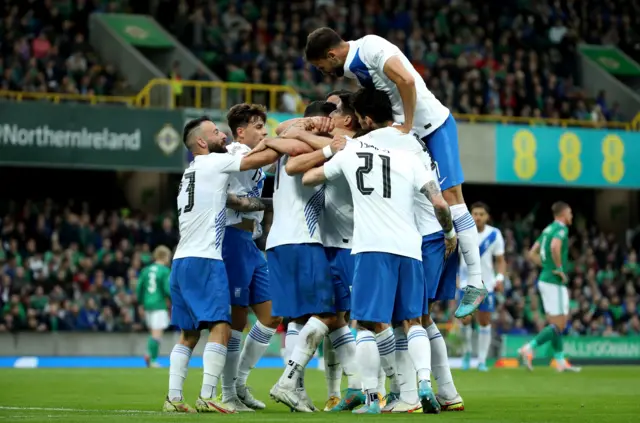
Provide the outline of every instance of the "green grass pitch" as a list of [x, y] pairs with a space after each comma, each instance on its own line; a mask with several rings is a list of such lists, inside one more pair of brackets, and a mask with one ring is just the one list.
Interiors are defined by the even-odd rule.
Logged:
[[[0, 422], [110, 422], [155, 422], [239, 420], [249, 423], [304, 421], [328, 422], [359, 421], [404, 421], [408, 419], [426, 419], [443, 421], [480, 422], [574, 422], [578, 423], [629, 422], [638, 421], [640, 409], [640, 367], [586, 367], [581, 374], [559, 374], [548, 368], [539, 367], [532, 374], [520, 369], [495, 369], [485, 374], [474, 371], [454, 373], [456, 384], [465, 401], [466, 411], [443, 413], [439, 415], [401, 415], [355, 416], [349, 413], [331, 414], [321, 412], [313, 414], [291, 413], [280, 404], [273, 403], [268, 396], [268, 391], [279, 375], [279, 370], [256, 369], [249, 380], [256, 396], [267, 403], [267, 409], [258, 413], [231, 415], [208, 414], [204, 415], [180, 415], [160, 413], [168, 382], [167, 369], [107, 369], [101, 370], [77, 369], [0, 369]], [[325, 399], [326, 393], [323, 373], [316, 370], [308, 370], [306, 380], [308, 392], [319, 408]], [[200, 369], [190, 369], [185, 389], [186, 397], [192, 405], [198, 394], [201, 378]]]

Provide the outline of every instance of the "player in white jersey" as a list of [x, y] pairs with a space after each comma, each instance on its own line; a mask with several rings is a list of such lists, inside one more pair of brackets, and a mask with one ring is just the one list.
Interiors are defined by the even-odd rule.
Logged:
[[[253, 236], [256, 227], [260, 227], [264, 211], [242, 212], [228, 208], [227, 212], [225, 237], [222, 246], [222, 255], [228, 277], [231, 302], [231, 336], [228, 343], [226, 363], [221, 379], [223, 403], [234, 403], [237, 412], [250, 412], [256, 409], [265, 409], [265, 404], [253, 397], [246, 384], [250, 370], [255, 366], [268, 347], [272, 337], [282, 320], [279, 316], [272, 317], [271, 294], [269, 288], [269, 275], [266, 259], [253, 240]], [[226, 147], [230, 154], [243, 157], [254, 148], [266, 137], [266, 111], [263, 105], [241, 103], [232, 107], [227, 114], [227, 122], [235, 140]], [[230, 174], [228, 192], [240, 198], [260, 198], [266, 175], [262, 168], [252, 170]], [[251, 328], [241, 353], [242, 333], [247, 324], [249, 305], [257, 317], [257, 323]]]
[[[501, 291], [506, 269], [506, 262], [504, 256], [505, 249], [504, 240], [500, 230], [488, 224], [489, 216], [489, 209], [487, 205], [481, 202], [476, 202], [470, 208], [478, 230], [480, 242], [480, 251], [482, 270], [482, 278], [489, 292], [485, 299], [480, 306], [476, 315], [477, 322], [479, 326], [477, 347], [478, 359], [478, 370], [487, 371], [486, 359], [490, 348], [492, 332], [491, 323], [491, 316], [495, 309], [495, 298], [494, 291]], [[469, 370], [472, 348], [472, 317], [467, 317], [463, 322], [462, 330], [463, 338], [463, 370]], [[467, 268], [462, 262], [459, 271], [460, 289], [466, 285], [468, 275]]]
[[[350, 185], [354, 206], [354, 236], [352, 252], [355, 256], [352, 305], [352, 316], [359, 324], [357, 339], [356, 356], [368, 402], [354, 413], [381, 413], [377, 391], [380, 356], [375, 337], [381, 334], [379, 324], [391, 322], [401, 324], [406, 328], [410, 355], [419, 375], [419, 394], [425, 409], [437, 411], [439, 407], [428, 380], [430, 364], [429, 359], [423, 353], [429, 344], [426, 332], [420, 322], [426, 296], [421, 253], [421, 238], [415, 223], [414, 214], [416, 192], [420, 191], [429, 196], [436, 207], [446, 218], [455, 246], [455, 235], [448, 206], [441, 195], [435, 174], [415, 155], [397, 150], [383, 150], [360, 141], [350, 143], [323, 166], [308, 171], [302, 180], [306, 184], [317, 184], [344, 176]], [[394, 131], [397, 137], [408, 136], [394, 128], [382, 128], [386, 136], [393, 136], [387, 129]]]
[[[180, 239], [174, 257], [170, 279], [172, 310], [172, 324], [181, 329], [180, 341], [174, 347], [170, 356], [169, 391], [162, 410], [169, 412], [195, 412], [193, 408], [184, 402], [182, 393], [190, 356], [200, 337], [201, 329], [210, 329], [203, 356], [204, 377], [201, 392], [196, 404], [196, 410], [202, 412], [235, 413], [235, 406], [215, 398], [216, 385], [225, 363], [230, 327], [230, 304], [228, 282], [221, 251], [225, 228], [228, 178], [230, 173], [259, 168], [274, 161], [278, 157], [275, 152], [268, 150], [245, 158], [228, 154], [225, 145], [225, 136], [210, 119], [204, 117], [190, 121], [184, 128], [183, 141], [195, 158], [183, 174], [177, 199]], [[260, 210], [265, 206], [256, 198], [244, 199], [248, 206], [245, 211]]]
[[[329, 263], [335, 289], [336, 308], [340, 316], [349, 321], [348, 315], [351, 303], [351, 288], [353, 276], [354, 261], [351, 249], [353, 234], [353, 206], [350, 188], [344, 178], [340, 178], [325, 186], [325, 206], [322, 225], [322, 240]], [[355, 351], [355, 338], [347, 325], [330, 333], [323, 341], [325, 372], [329, 397], [325, 404], [324, 411], [341, 411], [354, 408], [364, 402], [364, 397], [354, 361]], [[334, 149], [331, 136], [322, 136], [300, 129], [293, 128], [285, 132], [286, 136], [298, 139], [318, 150], [290, 158], [285, 168], [288, 175], [299, 175], [325, 162], [326, 158], [322, 148]], [[343, 94], [338, 97], [339, 103], [331, 113], [335, 128], [351, 135], [355, 134], [354, 129], [359, 129], [359, 125], [355, 117], [350, 116], [347, 108], [348, 104], [343, 105], [340, 99], [347, 101], [348, 95]], [[343, 370], [347, 377], [348, 386], [345, 396], [340, 395]], [[329, 117], [326, 113], [319, 112], [316, 116]], [[323, 111], [327, 112], [329, 107], [324, 106]]]
[[[448, 300], [455, 298], [455, 278], [458, 265], [458, 256], [447, 252], [444, 241], [445, 235], [432, 204], [421, 195], [416, 198], [415, 220], [422, 237], [422, 257], [427, 295], [423, 312], [423, 325], [428, 332], [430, 348], [423, 352], [431, 357], [432, 369], [438, 383], [438, 400], [444, 410], [462, 409], [463, 403], [455, 387], [448, 362], [446, 345], [436, 325], [429, 316], [429, 309], [434, 301]], [[363, 88], [351, 97], [353, 107], [362, 127], [374, 131], [358, 139], [382, 148], [394, 147], [411, 153], [419, 157], [425, 166], [431, 166], [432, 162], [427, 150], [408, 135], [399, 137], [393, 126], [393, 114], [391, 102], [386, 94], [373, 88]], [[417, 393], [415, 371], [408, 356], [407, 340], [402, 328], [395, 328], [394, 335], [388, 334], [391, 339], [395, 334], [395, 354], [397, 373], [397, 384], [392, 383], [388, 401], [382, 412], [400, 413], [417, 411], [420, 406]], [[382, 353], [384, 349], [380, 344], [379, 349]]]
[[464, 202], [461, 185], [464, 181], [459, 154], [456, 122], [450, 112], [427, 88], [425, 82], [399, 48], [381, 37], [369, 35], [355, 41], [345, 41], [331, 28], [319, 28], [308, 36], [305, 51], [306, 58], [325, 74], [356, 79], [361, 86], [373, 88], [383, 91], [388, 95], [392, 103], [395, 121], [403, 122], [399, 129], [408, 134], [412, 129], [428, 147], [436, 163], [443, 195], [449, 204], [459, 238], [461, 252], [469, 269], [469, 284], [465, 289], [465, 295], [454, 315], [459, 318], [472, 314], [487, 294], [482, 282], [477, 234], [474, 222]]

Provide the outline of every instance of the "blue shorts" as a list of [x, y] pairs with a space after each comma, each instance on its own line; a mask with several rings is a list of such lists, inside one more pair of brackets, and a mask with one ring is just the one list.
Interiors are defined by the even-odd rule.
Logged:
[[[478, 308], [478, 311], [485, 312], [491, 312], [491, 313], [495, 311], [495, 295], [493, 292], [489, 292], [483, 301]], [[456, 297], [458, 304], [459, 304], [463, 295], [463, 291], [458, 289]]]
[[269, 270], [269, 277], [272, 296], [272, 315], [288, 318], [294, 318], [325, 313], [335, 313], [334, 288], [326, 255], [322, 244], [293, 244], [281, 245], [267, 250], [267, 258]]
[[427, 294], [428, 302], [426, 305], [425, 314], [428, 314], [428, 303], [435, 301], [445, 301], [455, 299], [456, 291], [456, 278], [459, 265], [459, 255], [455, 252], [445, 261], [444, 257], [445, 253], [444, 233], [442, 231], [422, 237], [422, 263], [424, 267], [425, 281], [427, 289]]
[[389, 253], [377, 252], [363, 252], [355, 255], [355, 263], [352, 296], [352, 303], [351, 318], [355, 320], [380, 323], [393, 323], [416, 318], [421, 316], [423, 311], [425, 298], [425, 287], [422, 263], [418, 260]]
[[233, 227], [227, 227], [222, 246], [222, 255], [229, 281], [229, 289], [231, 300], [231, 305], [244, 307], [265, 302], [271, 299], [269, 288], [269, 275], [267, 263], [263, 254], [258, 248], [252, 238], [252, 233]]
[[422, 139], [425, 143], [433, 159], [437, 165], [438, 175], [441, 188], [443, 191], [455, 186], [460, 185], [464, 182], [464, 176], [461, 164], [459, 150], [457, 124], [451, 113], [444, 123], [434, 131]]
[[173, 260], [170, 278], [170, 287], [172, 306], [171, 324], [183, 330], [199, 330], [205, 328], [205, 323], [222, 322], [230, 322], [230, 304], [228, 280], [224, 264], [222, 260], [194, 257], [187, 257]]
[[332, 247], [325, 247], [325, 252], [329, 262], [332, 279], [334, 284], [335, 302], [337, 311], [349, 311], [351, 308], [351, 292], [354, 270], [354, 257], [351, 253], [351, 249]]

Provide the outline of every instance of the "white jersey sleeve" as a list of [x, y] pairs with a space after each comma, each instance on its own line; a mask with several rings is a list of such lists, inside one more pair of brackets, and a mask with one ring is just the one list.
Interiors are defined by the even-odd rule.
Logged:
[[357, 79], [359, 85], [365, 87], [370, 86], [387, 93], [393, 106], [394, 118], [397, 122], [404, 122], [404, 112], [402, 100], [396, 85], [384, 72], [384, 64], [392, 57], [397, 57], [409, 73], [414, 77], [417, 97], [413, 129], [421, 139], [441, 126], [449, 116], [450, 112], [428, 89], [422, 77], [415, 69], [411, 63], [398, 47], [381, 37], [374, 35], [368, 35], [357, 40], [348, 42], [350, 47], [344, 67], [344, 73], [347, 78]]
[[[257, 198], [261, 197], [266, 175], [263, 169], [259, 168], [231, 174], [229, 180], [228, 193], [233, 194], [239, 197], [248, 197]], [[245, 219], [250, 219], [259, 224], [262, 220], [264, 215], [263, 211], [251, 212], [239, 212], [231, 209], [227, 209], [227, 226], [235, 225]], [[251, 150], [248, 146], [237, 142], [232, 142], [227, 148], [229, 154], [242, 158]]]
[[213, 153], [206, 155], [196, 156], [184, 173], [180, 185], [177, 200], [180, 240], [173, 258], [195, 257], [208, 258], [221, 260], [221, 248], [226, 222], [226, 202], [229, 173], [239, 171], [242, 158], [226, 153]]
[[323, 218], [322, 242], [325, 247], [343, 248], [352, 249], [353, 233], [353, 202], [349, 185], [341, 170], [337, 170], [337, 173], [330, 178], [327, 177], [327, 173], [326, 166], [329, 165], [329, 172], [336, 172], [336, 167], [341, 159], [340, 152], [325, 164], [325, 178], [330, 179], [325, 185], [325, 206]]

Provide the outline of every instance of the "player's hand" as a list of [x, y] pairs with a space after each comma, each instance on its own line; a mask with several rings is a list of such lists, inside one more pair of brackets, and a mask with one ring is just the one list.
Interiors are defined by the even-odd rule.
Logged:
[[401, 125], [395, 127], [403, 133], [407, 134], [412, 130], [412, 126], [409, 126], [405, 124]]
[[334, 136], [330, 146], [332, 153], [335, 154], [339, 151], [343, 150], [345, 148], [346, 144], [347, 141], [345, 136], [343, 135], [338, 135]]
[[565, 285], [568, 281], [568, 278], [566, 274], [562, 271], [558, 270], [554, 270], [552, 273], [557, 276], [559, 276], [562, 280], [562, 281]]
[[457, 247], [457, 236], [455, 236], [447, 240], [445, 237], [445, 259], [448, 259], [450, 255], [456, 251]]
[[502, 282], [496, 282], [494, 289], [495, 292], [503, 292], [504, 288], [504, 286]]
[[311, 119], [313, 127], [312, 130], [322, 133], [329, 133], [334, 129], [334, 125], [332, 119], [327, 117], [313, 117], [309, 119]]
[[265, 140], [262, 140], [255, 148], [248, 152], [245, 156], [246, 157], [259, 152], [263, 151], [267, 149], [267, 144], [266, 146]]

